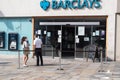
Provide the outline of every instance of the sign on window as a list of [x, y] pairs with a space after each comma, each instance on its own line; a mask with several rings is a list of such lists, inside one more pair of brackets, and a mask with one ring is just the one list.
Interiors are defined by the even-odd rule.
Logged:
[[79, 26], [78, 29], [78, 35], [80, 36], [84, 36], [85, 34], [85, 27], [83, 26]]

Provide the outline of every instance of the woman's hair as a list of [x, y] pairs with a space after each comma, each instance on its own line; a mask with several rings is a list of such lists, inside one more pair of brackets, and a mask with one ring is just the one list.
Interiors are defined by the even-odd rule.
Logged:
[[35, 34], [36, 38], [40, 35], [36, 34], [36, 36]]
[[22, 37], [21, 42], [22, 45], [23, 43], [27, 37], [23, 36], [25, 37]]

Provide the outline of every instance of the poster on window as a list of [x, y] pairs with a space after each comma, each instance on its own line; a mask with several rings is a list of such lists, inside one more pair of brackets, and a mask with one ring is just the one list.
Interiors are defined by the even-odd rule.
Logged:
[[38, 30], [38, 32], [37, 32], [40, 36], [41, 34], [41, 30]]
[[45, 34], [48, 32], [44, 31], [44, 35]]
[[35, 31], [35, 34], [38, 34], [38, 31]]
[[97, 33], [93, 32], [93, 36], [95, 36], [95, 34]]
[[84, 36], [85, 34], [85, 27], [83, 26], [79, 26], [78, 29], [78, 35], [80, 36]]
[[58, 30], [58, 35], [61, 35], [62, 34], [61, 30]]
[[79, 38], [76, 38], [76, 43], [79, 43]]
[[98, 30], [97, 29], [95, 33], [97, 37], [98, 36], [100, 35], [100, 31]]
[[105, 31], [103, 30], [101, 30], [101, 36], [104, 36], [105, 35]]
[[47, 32], [47, 37], [51, 37], [51, 32]]
[[59, 38], [61, 38], [61, 35], [59, 35]]
[[78, 38], [78, 35], [76, 35], [75, 38]]
[[84, 37], [84, 41], [89, 41], [89, 37]]
[[61, 43], [61, 37], [58, 38], [58, 43]]

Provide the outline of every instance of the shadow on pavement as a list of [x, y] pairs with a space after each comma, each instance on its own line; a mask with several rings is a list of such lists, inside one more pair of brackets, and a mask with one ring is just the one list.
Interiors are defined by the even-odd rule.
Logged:
[[0, 62], [0, 64], [8, 64], [12, 62], [10, 62]]

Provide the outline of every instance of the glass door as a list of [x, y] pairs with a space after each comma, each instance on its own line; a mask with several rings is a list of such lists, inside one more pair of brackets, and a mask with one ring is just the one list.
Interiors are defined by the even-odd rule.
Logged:
[[74, 41], [75, 43], [74, 39], [75, 40], [74, 34], [75, 36], [75, 27], [70, 25], [65, 25], [63, 26], [62, 27], [62, 57], [73, 58], [74, 58], [74, 50], [75, 52], [74, 48], [75, 49], [74, 45], [75, 45]]
[[[88, 53], [84, 51], [97, 51], [95, 49], [95, 46], [102, 47], [104, 49], [105, 49], [106, 43], [106, 27], [104, 26], [76, 26], [76, 30], [74, 31], [76, 31], [75, 36], [75, 58], [84, 58], [85, 57], [85, 53]], [[105, 53], [104, 51], [104, 55], [105, 57]], [[92, 52], [90, 53], [93, 54]], [[89, 53], [91, 52], [87, 52]]]
[[53, 26], [49, 25], [42, 25], [38, 27], [35, 29], [35, 34], [39, 34], [40, 38], [42, 39], [43, 45], [43, 49], [42, 50], [43, 56], [54, 56], [52, 57], [57, 56], [58, 56], [58, 50], [60, 50], [60, 43], [58, 41], [58, 36], [59, 38], [58, 31], [61, 30], [61, 26], [57, 25], [51, 25]]
[[84, 47], [90, 44], [91, 44], [91, 26], [86, 26], [88, 27], [82, 26], [76, 26], [76, 30], [75, 41], [76, 47], [75, 45], [76, 51], [75, 49], [76, 54], [75, 52], [75, 58], [83, 58], [84, 51]]

